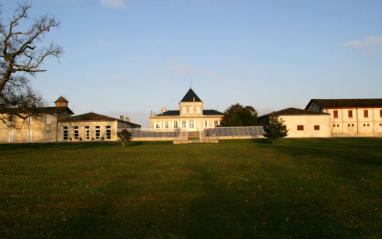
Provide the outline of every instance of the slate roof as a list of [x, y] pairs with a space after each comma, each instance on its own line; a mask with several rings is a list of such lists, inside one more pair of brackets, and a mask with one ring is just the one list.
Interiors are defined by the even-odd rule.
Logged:
[[[278, 111], [275, 112], [276, 114], [281, 116], [282, 115], [330, 115], [327, 113], [316, 112], [312, 111], [299, 109], [290, 107], [291, 108], [288, 108]], [[263, 115], [257, 118], [259, 119], [268, 117], [271, 113], [268, 114], [264, 115]]]
[[[202, 102], [201, 100], [191, 88], [190, 88], [188, 92], [186, 94], [181, 101], [181, 102]], [[195, 97], [195, 101], [194, 100]]]
[[322, 108], [348, 108], [377, 107], [382, 107], [382, 99], [312, 99], [308, 104], [305, 109], [308, 109], [310, 105], [314, 102]]
[[[155, 115], [158, 116], [180, 116], [180, 110], [169, 110], [167, 111], [162, 114]], [[223, 115], [223, 113], [215, 110], [203, 110], [203, 115]]]

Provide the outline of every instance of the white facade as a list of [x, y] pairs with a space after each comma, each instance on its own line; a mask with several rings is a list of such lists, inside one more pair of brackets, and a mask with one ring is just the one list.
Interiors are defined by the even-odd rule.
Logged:
[[151, 113], [150, 120], [150, 128], [154, 130], [170, 130], [177, 129], [189, 131], [199, 131], [203, 130], [207, 128], [213, 128], [220, 124], [223, 115], [224, 114], [215, 110], [203, 110], [203, 103], [195, 93], [190, 89], [179, 104], [179, 110], [172, 110], [168, 111], [165, 107], [163, 107], [160, 114], [156, 115]]

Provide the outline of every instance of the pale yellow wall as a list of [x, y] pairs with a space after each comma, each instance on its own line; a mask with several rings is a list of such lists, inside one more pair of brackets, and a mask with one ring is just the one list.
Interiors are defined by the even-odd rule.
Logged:
[[[174, 129], [175, 122], [178, 122], [178, 129], [187, 129], [185, 130], [192, 131], [198, 131], [203, 130], [206, 128], [215, 128], [215, 126], [214, 121], [218, 121], [219, 126], [222, 118], [223, 117], [219, 115], [217, 116], [213, 116], [207, 115], [209, 116], [205, 116], [201, 115], [203, 116], [188, 117], [176, 116], [151, 116], [150, 119], [150, 128], [153, 129], [159, 129], [157, 128], [156, 127], [156, 123], [159, 122], [160, 129]], [[190, 128], [190, 123], [191, 119], [194, 123], [194, 128]], [[182, 122], [186, 120], [186, 127], [184, 128]], [[207, 121], [207, 127], [205, 127], [205, 121]], [[168, 128], [166, 128], [166, 122], [168, 122]]]
[[[98, 141], [102, 140], [102, 136], [103, 137], [105, 141], [114, 141], [118, 139], [117, 136], [117, 121], [106, 121], [104, 122], [60, 122], [59, 124], [58, 137], [58, 141], [70, 141], [70, 139], [66, 140], [64, 140], [64, 136], [63, 134], [64, 130], [64, 126], [68, 127], [69, 133], [69, 137], [67, 138], [72, 138], [72, 141], [81, 141], [80, 137], [81, 139], [82, 137], [82, 141]], [[111, 139], [107, 139], [106, 130], [107, 130], [106, 126], [110, 126], [111, 128]], [[74, 134], [75, 126], [77, 126], [78, 127], [79, 139], [75, 139]], [[100, 126], [100, 134], [99, 139], [96, 139], [96, 126]], [[86, 138], [85, 131], [86, 133], [85, 127], [89, 125], [89, 139], [86, 139]]]
[[[333, 136], [382, 136], [382, 118], [380, 115], [380, 111], [382, 108], [346, 108], [342, 109], [337, 109], [324, 109], [324, 112], [330, 113], [330, 123], [331, 131]], [[353, 117], [349, 118], [348, 114], [349, 109], [353, 112]], [[338, 112], [338, 118], [334, 118], [334, 111], [337, 110]], [[368, 117], [364, 117], [364, 110], [368, 110]]]
[[[55, 142], [56, 140], [57, 119], [56, 115], [50, 115], [50, 123], [47, 122], [47, 115], [40, 116], [42, 117], [23, 120], [23, 119], [14, 116], [14, 121], [16, 125], [16, 128], [11, 128], [2, 122], [0, 122], [0, 143], [15, 143], [38, 142]], [[13, 138], [12, 142], [9, 141]], [[9, 135], [12, 134], [12, 137]]]
[[[330, 133], [329, 122], [330, 120], [329, 115], [299, 115], [293, 116], [285, 115], [281, 115], [280, 118], [286, 121], [283, 123], [286, 125], [288, 132], [288, 137], [330, 137]], [[297, 125], [303, 125], [305, 130], [297, 130]], [[315, 130], [313, 126], [319, 126], [319, 130]]]
[[[181, 102], [179, 103], [180, 109], [180, 116], [184, 116], [188, 117], [193, 116], [202, 116], [203, 114], [203, 102]], [[197, 113], [197, 108], [199, 108], [199, 113]], [[184, 107], [186, 111], [184, 115]]]

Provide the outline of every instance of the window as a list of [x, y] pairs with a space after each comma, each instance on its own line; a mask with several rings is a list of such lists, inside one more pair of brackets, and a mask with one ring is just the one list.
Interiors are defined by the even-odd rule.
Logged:
[[194, 112], [192, 105], [190, 108], [189, 106], [189, 113], [191, 114], [195, 113]]
[[68, 140], [68, 128], [69, 127], [65, 126], [63, 128], [63, 140]]
[[160, 128], [160, 121], [156, 121], [158, 122], [155, 122], [155, 128], [158, 129]]
[[304, 130], [304, 126], [302, 125], [298, 125], [297, 128], [298, 131], [303, 131]]
[[165, 121], [164, 124], [166, 129], [170, 128], [169, 127], [169, 121]]
[[348, 118], [353, 118], [353, 112], [354, 111], [350, 110], [348, 112]]
[[200, 114], [200, 107], [196, 107], [196, 114]]
[[336, 127], [335, 123], [334, 125], [333, 123], [333, 127]]
[[51, 130], [46, 130], [46, 134], [50, 134], [51, 132]]
[[189, 128], [193, 129], [194, 127], [194, 122], [195, 121], [191, 120], [189, 122]]
[[364, 118], [368, 118], [368, 110], [364, 110]]
[[51, 124], [51, 115], [46, 115], [46, 124], [49, 125]]
[[333, 115], [334, 113], [334, 118], [338, 118], [338, 110], [334, 110]]
[[186, 114], [186, 107], [182, 107], [182, 114]]
[[382, 117], [382, 110], [380, 110], [380, 117]]
[[12, 143], [13, 141], [13, 131], [9, 131], [9, 142]]
[[352, 124], [352, 127], [354, 127], [354, 124]]
[[32, 130], [29, 130], [28, 133], [28, 142], [32, 142]]
[[186, 121], [182, 121], [182, 128], [186, 128]]
[[100, 139], [100, 126], [96, 126], [95, 128], [96, 128], [95, 134], [95, 138], [98, 139]]
[[204, 127], [207, 128], [208, 128], [208, 121], [204, 121]]
[[348, 128], [349, 127], [352, 125], [348, 124]]
[[215, 120], [217, 121], [214, 121], [214, 125], [215, 127], [218, 126], [219, 122], [220, 121]]
[[287, 131], [287, 129], [286, 125], [283, 125], [282, 130], [282, 131], [286, 132], [284, 131]]
[[319, 125], [315, 125], [314, 128], [314, 130], [320, 130], [320, 126]]
[[74, 139], [78, 140], [79, 136], [79, 133], [78, 126], [74, 126]]
[[85, 126], [85, 130], [84, 134], [85, 132], [84, 138], [88, 140], [90, 139], [90, 135], [89, 126]]
[[178, 123], [178, 121], [174, 121], [174, 128], [179, 128]]
[[106, 139], [111, 139], [111, 126], [106, 126]]

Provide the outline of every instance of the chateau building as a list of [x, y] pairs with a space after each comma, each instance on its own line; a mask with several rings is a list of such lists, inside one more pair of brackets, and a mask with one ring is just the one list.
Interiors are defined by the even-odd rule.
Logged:
[[312, 99], [308, 104], [305, 109], [310, 111], [328, 113], [330, 114], [330, 128], [331, 136], [382, 136], [382, 99]]
[[[382, 137], [382, 99], [311, 99], [305, 110], [290, 108], [276, 112], [277, 115], [285, 121], [284, 124], [288, 130], [288, 137]], [[258, 117], [260, 124], [264, 125], [269, 115], [269, 114]]]
[[[76, 116], [71, 116], [74, 114], [68, 106], [68, 101], [62, 96], [55, 101], [55, 107], [35, 107], [36, 116], [29, 116], [17, 109], [12, 109], [17, 113], [21, 115], [25, 114], [25, 119], [18, 117], [9, 117], [9, 122], [0, 122], [0, 143], [15, 143], [38, 142], [50, 142], [98, 140], [117, 140], [117, 131], [124, 128], [140, 128], [140, 125], [129, 122], [128, 116], [125, 121], [122, 116], [118, 119], [94, 113], [93, 112]], [[8, 118], [3, 115], [2, 118]]]
[[150, 119], [150, 128], [153, 130], [180, 129], [190, 131], [200, 131], [207, 128], [213, 128], [219, 125], [224, 114], [216, 110], [211, 109], [207, 110], [203, 109], [203, 101], [198, 97], [194, 91], [190, 88], [179, 104], [179, 110], [167, 110], [164, 106], [162, 109], [160, 114], [156, 115], [151, 112]]
[[[283, 121], [284, 119], [285, 130], [288, 130], [288, 137], [331, 137], [329, 128], [330, 116], [328, 113], [316, 112], [312, 111], [293, 108], [289, 108], [275, 112]], [[269, 116], [269, 113], [258, 118], [260, 124], [265, 125]]]

